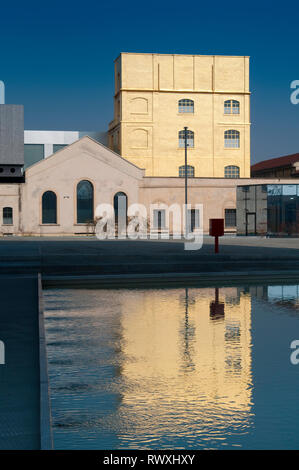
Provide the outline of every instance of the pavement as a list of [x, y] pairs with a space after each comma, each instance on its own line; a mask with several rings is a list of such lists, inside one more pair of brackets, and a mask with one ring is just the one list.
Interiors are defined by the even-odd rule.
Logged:
[[100, 241], [94, 237], [6, 237], [0, 240], [0, 273], [34, 274], [40, 272], [44, 280], [50, 280], [61, 279], [65, 277], [96, 277], [100, 279], [125, 279], [151, 278], [155, 277], [163, 279], [172, 277], [177, 278], [196, 277], [202, 279], [220, 277], [225, 277], [230, 273], [242, 276], [270, 275], [270, 272], [287, 276], [299, 276], [299, 238], [270, 238], [225, 236], [220, 239], [220, 254], [214, 254], [214, 241], [212, 237], [205, 236], [202, 248], [194, 251], [184, 251], [184, 243], [180, 240], [108, 240]]

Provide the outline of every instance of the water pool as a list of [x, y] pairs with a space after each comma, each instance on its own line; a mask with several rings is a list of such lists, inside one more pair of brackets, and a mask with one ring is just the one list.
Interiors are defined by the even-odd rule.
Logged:
[[298, 286], [260, 286], [223, 288], [131, 289], [108, 290], [78, 289], [63, 290], [57, 289], [45, 291], [45, 309], [54, 441], [55, 449], [252, 449], [299, 448], [298, 398], [299, 378], [299, 365], [292, 365], [290, 343], [299, 337], [299, 301]]

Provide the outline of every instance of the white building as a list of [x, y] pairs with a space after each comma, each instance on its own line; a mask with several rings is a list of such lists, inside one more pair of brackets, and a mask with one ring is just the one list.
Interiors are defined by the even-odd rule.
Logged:
[[24, 130], [24, 153], [25, 169], [35, 163], [49, 156], [68, 145], [73, 143], [86, 135], [88, 135], [97, 141], [107, 146], [107, 132], [99, 132], [67, 131], [54, 131], [32, 130]]

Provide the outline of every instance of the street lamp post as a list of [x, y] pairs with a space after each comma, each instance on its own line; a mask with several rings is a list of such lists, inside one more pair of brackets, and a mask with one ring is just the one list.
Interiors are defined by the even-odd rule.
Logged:
[[187, 164], [187, 149], [188, 145], [187, 143], [188, 127], [184, 127], [185, 147], [185, 232], [187, 235], [188, 227], [188, 213], [187, 209], [188, 197], [188, 183]]

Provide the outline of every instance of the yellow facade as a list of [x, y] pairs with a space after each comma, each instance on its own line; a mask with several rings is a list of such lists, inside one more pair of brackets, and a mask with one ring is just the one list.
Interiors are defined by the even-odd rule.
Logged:
[[[114, 119], [109, 126], [109, 146], [136, 165], [146, 169], [146, 176], [179, 176], [179, 167], [184, 165], [184, 148], [179, 146], [179, 132], [186, 126], [194, 133], [193, 140], [188, 149], [188, 165], [194, 166], [194, 177], [225, 177], [225, 166], [239, 167], [239, 177], [250, 177], [250, 103], [249, 80], [249, 58], [244, 56], [212, 56], [123, 53], [115, 60], [115, 78]], [[233, 130], [238, 132], [236, 140], [225, 140], [225, 132]], [[179, 106], [179, 100], [188, 100], [188, 107]]]

